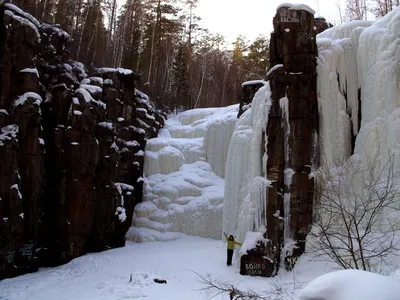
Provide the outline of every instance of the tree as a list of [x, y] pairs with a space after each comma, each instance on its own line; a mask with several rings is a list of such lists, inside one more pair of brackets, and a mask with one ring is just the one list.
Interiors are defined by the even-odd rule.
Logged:
[[348, 20], [348, 21], [355, 20], [366, 20], [367, 18], [367, 13], [368, 11], [367, 4], [366, 0], [347, 0], [346, 5], [346, 16]]
[[379, 18], [385, 15], [391, 11], [396, 7], [399, 6], [400, 2], [399, 0], [374, 0], [375, 4], [373, 8], [372, 7], [372, 12], [375, 16], [375, 17]]
[[388, 160], [382, 166], [378, 165], [379, 160], [368, 157], [362, 161], [355, 156], [344, 162], [336, 163], [333, 168], [321, 167], [317, 182], [316, 192], [318, 201], [312, 229], [310, 233], [311, 239], [310, 245], [318, 256], [327, 256], [344, 269], [358, 269], [379, 271], [381, 267], [389, 263], [388, 258], [399, 255], [399, 237], [397, 233], [400, 223], [395, 214], [399, 211], [400, 183], [400, 171], [396, 170], [395, 156], [389, 153]]
[[173, 80], [174, 94], [176, 101], [174, 104], [178, 107], [183, 107], [190, 108], [189, 78], [188, 75], [189, 74], [188, 53], [187, 49], [188, 47], [186, 43], [180, 43], [177, 52], [173, 66]]
[[268, 38], [264, 35], [259, 35], [249, 47], [248, 46], [249, 52], [247, 58], [248, 64], [247, 69], [249, 69], [263, 78], [266, 74], [266, 71], [269, 65], [268, 57], [269, 55], [269, 42]]
[[257, 292], [250, 290], [242, 290], [232, 284], [215, 280], [209, 275], [203, 276], [197, 273], [194, 273], [199, 277], [199, 281], [203, 286], [200, 291], [204, 292], [209, 299], [213, 299], [218, 296], [228, 295], [230, 300], [272, 300], [293, 299], [292, 295], [294, 291], [289, 291], [287, 287], [278, 279], [274, 278], [271, 282], [271, 288], [268, 289], [261, 292]]

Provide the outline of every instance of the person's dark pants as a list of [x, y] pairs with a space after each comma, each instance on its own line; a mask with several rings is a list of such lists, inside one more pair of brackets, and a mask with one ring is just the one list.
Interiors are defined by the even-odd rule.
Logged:
[[227, 249], [227, 264], [228, 266], [232, 265], [232, 258], [234, 250], [232, 249]]

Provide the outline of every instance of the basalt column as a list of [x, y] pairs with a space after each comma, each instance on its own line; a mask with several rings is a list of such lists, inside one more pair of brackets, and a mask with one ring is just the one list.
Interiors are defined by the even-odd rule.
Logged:
[[272, 94], [272, 104], [267, 129], [268, 144], [267, 178], [273, 182], [268, 191], [267, 235], [274, 245], [277, 268], [283, 259], [287, 269], [291, 269], [297, 257], [304, 252], [306, 236], [310, 228], [312, 217], [314, 182], [310, 175], [314, 162], [318, 125], [318, 110], [316, 92], [316, 58], [317, 54], [316, 35], [316, 28], [311, 10], [304, 6], [296, 6], [288, 4], [279, 8], [273, 21], [274, 31], [271, 36], [270, 53], [271, 68], [267, 76], [270, 83]]

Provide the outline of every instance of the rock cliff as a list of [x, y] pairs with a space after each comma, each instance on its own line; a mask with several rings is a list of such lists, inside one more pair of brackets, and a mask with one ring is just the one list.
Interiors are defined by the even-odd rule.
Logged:
[[34, 271], [41, 265], [57, 265], [68, 261], [89, 251], [99, 251], [124, 245], [126, 232], [130, 225], [134, 207], [141, 200], [143, 183], [142, 176], [146, 139], [155, 137], [164, 123], [165, 115], [155, 108], [147, 96], [135, 88], [139, 78], [131, 70], [106, 68], [88, 69], [80, 63], [69, 60], [69, 47], [73, 42], [68, 34], [56, 26], [42, 23], [13, 5], [0, 3], [0, 96], [0, 279]]

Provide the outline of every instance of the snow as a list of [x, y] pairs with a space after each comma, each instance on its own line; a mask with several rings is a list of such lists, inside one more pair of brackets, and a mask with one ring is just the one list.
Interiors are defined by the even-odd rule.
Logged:
[[4, 109], [0, 109], [0, 113], [7, 115], [9, 115], [9, 113]]
[[[125, 247], [86, 255], [75, 259], [64, 265], [52, 268], [41, 268], [38, 272], [24, 275], [15, 278], [2, 280], [0, 284], [0, 297], [9, 300], [50, 300], [54, 299], [67, 300], [71, 299], [82, 300], [94, 299], [101, 300], [131, 299], [142, 298], [154, 300], [182, 300], [186, 299], [197, 300], [210, 299], [201, 289], [205, 287], [200, 281], [199, 275], [205, 277], [209, 274], [214, 281], [223, 282], [243, 290], [250, 290], [267, 296], [275, 295], [282, 300], [353, 300], [357, 299], [370, 300], [398, 300], [399, 284], [395, 279], [361, 271], [348, 270], [330, 273], [317, 279], [317, 277], [333, 270], [330, 266], [322, 262], [311, 262], [306, 255], [300, 258], [293, 272], [284, 272], [273, 278], [267, 278], [239, 275], [240, 251], [235, 251], [232, 267], [226, 267], [226, 241], [188, 236], [183, 236], [181, 239], [169, 242], [135, 243], [128, 241]], [[167, 280], [167, 284], [156, 284], [154, 278]], [[230, 295], [226, 294], [213, 299], [228, 299]], [[240, 249], [248, 248], [245, 244]]]
[[39, 79], [39, 74], [36, 68], [26, 68], [18, 72], [25, 73], [32, 73], [36, 74]]
[[250, 250], [255, 249], [258, 242], [266, 243], [270, 240], [268, 240], [264, 238], [262, 233], [260, 232], [247, 232], [245, 236], [245, 238], [240, 249], [239, 253], [242, 255], [248, 254], [247, 253], [247, 251]]
[[276, 70], [284, 67], [283, 64], [278, 64], [274, 65], [267, 73], [267, 77], [268, 76], [271, 74]]
[[101, 85], [103, 85], [103, 78], [99, 77], [91, 77], [88, 79], [92, 82], [95, 82]]
[[9, 140], [16, 139], [19, 131], [19, 127], [17, 125], [13, 124], [1, 128], [0, 135], [0, 146], [3, 146], [5, 142], [3, 141]]
[[[10, 189], [10, 190], [14, 189], [17, 190], [18, 198], [21, 199], [22, 199], [22, 195], [19, 189], [19, 188], [18, 184], [15, 184], [11, 186]], [[23, 217], [23, 213], [22, 216], [20, 215], [22, 217]]]
[[[19, 8], [12, 4], [8, 3], [4, 4], [5, 8], [12, 9], [10, 10], [6, 10], [5, 9], [4, 14], [9, 16], [20, 23], [21, 25], [30, 27], [35, 33], [37, 42], [40, 43], [41, 41], [40, 35], [38, 30], [39, 24], [37, 20], [30, 15], [21, 11]], [[13, 12], [19, 13], [23, 15], [25, 17], [21, 17], [19, 16], [14, 14]]]
[[[94, 85], [86, 84], [80, 84], [80, 88], [82, 88], [86, 90], [91, 94], [100, 93], [102, 93], [102, 88]], [[90, 80], [89, 81], [90, 83]]]
[[85, 89], [83, 88], [79, 88], [74, 92], [78, 95], [82, 95], [85, 101], [85, 102], [90, 103], [94, 103], [99, 106], [104, 108], [105, 110], [106, 108], [106, 104], [99, 100], [97, 100], [93, 99], [89, 92]]
[[135, 88], [135, 95], [136, 95], [143, 99], [148, 100], [149, 100], [149, 97], [145, 94], [139, 90]]
[[281, 8], [289, 8], [289, 10], [303, 10], [308, 12], [314, 15], [315, 13], [315, 11], [307, 5], [305, 4], [297, 4], [287, 3], [283, 3], [277, 7], [276, 11], [277, 11]]
[[98, 126], [104, 127], [110, 129], [108, 130], [113, 130], [113, 123], [109, 122], [101, 122], [97, 124], [99, 125]]
[[111, 79], [108, 79], [104, 80], [104, 85], [113, 85], [113, 81]]
[[247, 81], [242, 83], [242, 87], [244, 86], [257, 84], [261, 84], [265, 85], [266, 83], [265, 81], [261, 80], [253, 80], [251, 81]]
[[[126, 247], [90, 254], [77, 258], [66, 264], [55, 268], [41, 268], [39, 272], [0, 281], [0, 297], [9, 300], [50, 300], [54, 299], [65, 300], [69, 299], [84, 300], [94, 299], [101, 300], [131, 299], [168, 300], [203, 300], [209, 297], [199, 289], [204, 287], [196, 273], [203, 276], [211, 275], [213, 279], [234, 284], [240, 288], [261, 291], [271, 286], [272, 279], [239, 275], [238, 260], [235, 256], [232, 267], [226, 267], [226, 242], [196, 237], [185, 236], [181, 239], [173, 242], [133, 243], [128, 241]], [[167, 280], [167, 284], [158, 284], [154, 282], [154, 278]], [[289, 279], [281, 278], [282, 282], [289, 283]], [[225, 298], [218, 297], [215, 299], [229, 299], [226, 295]]]
[[99, 68], [95, 70], [100, 74], [109, 73], [115, 73], [117, 72], [124, 75], [128, 75], [133, 73], [133, 71], [129, 69], [117, 68]]
[[80, 115], [78, 116], [82, 115], [82, 112], [78, 110], [75, 110], [73, 111], [74, 115]]
[[41, 96], [36, 93], [32, 92], [26, 92], [21, 96], [19, 97], [13, 102], [13, 106], [17, 106], [24, 105], [28, 99], [32, 99], [34, 100], [33, 103], [35, 105], [40, 105], [42, 101], [42, 100]]
[[399, 300], [400, 291], [399, 282], [391, 278], [377, 274], [358, 270], [342, 270], [322, 275], [311, 282], [297, 294], [300, 300], [352, 300], [356, 299], [371, 300]]

